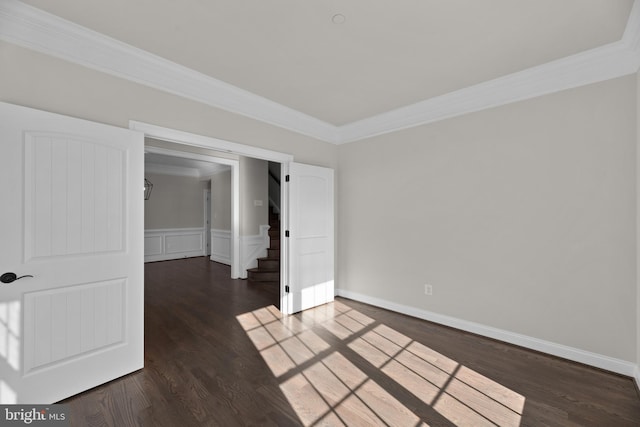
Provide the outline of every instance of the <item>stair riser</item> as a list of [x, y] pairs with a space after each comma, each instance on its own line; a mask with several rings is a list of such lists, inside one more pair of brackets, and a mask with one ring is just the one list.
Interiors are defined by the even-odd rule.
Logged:
[[260, 282], [273, 281], [279, 282], [280, 278], [279, 272], [254, 272], [248, 271], [248, 280], [256, 282]]
[[271, 239], [270, 244], [270, 249], [280, 249], [280, 240], [278, 239]]
[[259, 269], [272, 270], [278, 270], [280, 267], [280, 263], [279, 259], [258, 259], [258, 267]]
[[275, 238], [273, 237], [279, 238], [280, 234], [280, 230], [278, 229], [269, 229], [268, 233], [270, 238]]
[[268, 256], [269, 258], [280, 259], [280, 249], [267, 249]]

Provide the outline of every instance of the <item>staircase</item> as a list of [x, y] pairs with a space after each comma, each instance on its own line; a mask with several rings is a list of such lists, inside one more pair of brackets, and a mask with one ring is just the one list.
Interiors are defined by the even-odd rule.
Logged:
[[267, 250], [267, 257], [263, 258], [258, 258], [258, 268], [247, 269], [248, 275], [248, 281], [253, 284], [257, 284], [274, 288], [279, 292], [280, 286], [280, 223], [279, 214], [275, 213], [270, 207], [269, 216], [269, 222], [270, 228], [268, 232], [270, 239], [270, 246]]

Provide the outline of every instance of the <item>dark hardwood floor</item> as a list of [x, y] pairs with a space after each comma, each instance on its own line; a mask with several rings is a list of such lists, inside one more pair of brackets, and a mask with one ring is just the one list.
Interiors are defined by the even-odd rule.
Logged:
[[145, 369], [68, 399], [72, 426], [295, 426], [299, 425], [480, 426], [640, 426], [640, 400], [634, 380], [338, 297], [335, 302], [294, 316], [281, 317], [275, 308], [278, 293], [244, 281], [229, 279], [229, 267], [201, 258], [145, 264]]

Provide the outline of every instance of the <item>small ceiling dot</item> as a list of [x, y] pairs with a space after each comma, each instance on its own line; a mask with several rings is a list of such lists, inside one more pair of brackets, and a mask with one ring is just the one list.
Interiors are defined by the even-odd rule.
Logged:
[[340, 14], [334, 14], [331, 19], [334, 24], [342, 24], [346, 21], [346, 17], [344, 15]]

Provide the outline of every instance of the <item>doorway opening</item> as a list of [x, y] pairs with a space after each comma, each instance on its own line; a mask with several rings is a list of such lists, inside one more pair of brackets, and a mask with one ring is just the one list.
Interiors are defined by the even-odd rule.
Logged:
[[[231, 263], [231, 278], [246, 278], [246, 270], [242, 264], [241, 225], [240, 198], [240, 173], [239, 156], [279, 163], [281, 176], [285, 176], [288, 172], [289, 164], [294, 160], [291, 155], [236, 143], [175, 130], [139, 122], [130, 121], [130, 129], [142, 132], [146, 137], [154, 140], [171, 144], [173, 149], [155, 145], [151, 150], [159, 154], [163, 154], [178, 157], [220, 163], [230, 166], [231, 182], [231, 235], [229, 239], [229, 250]], [[287, 244], [280, 246], [279, 305], [281, 312], [289, 314], [291, 310], [284, 284], [286, 281], [288, 253]], [[284, 235], [287, 222], [287, 210], [281, 208], [287, 206], [288, 195], [283, 185], [280, 190], [280, 221], [283, 226], [280, 229], [280, 241], [285, 242]], [[147, 145], [145, 151], [150, 151]], [[216, 154], [222, 155], [216, 158]]]
[[[238, 278], [238, 257], [233, 257], [232, 244], [233, 236], [239, 236], [238, 221], [232, 220], [240, 215], [232, 200], [233, 188], [233, 168], [237, 170], [238, 160], [216, 156], [182, 151], [174, 144], [145, 137], [145, 178], [155, 186], [145, 204], [145, 262], [184, 258], [209, 255], [211, 259], [231, 266], [231, 278]], [[213, 197], [216, 207], [211, 211], [211, 202], [207, 200], [212, 187], [216, 189]], [[207, 248], [207, 242], [211, 242], [211, 248]]]

